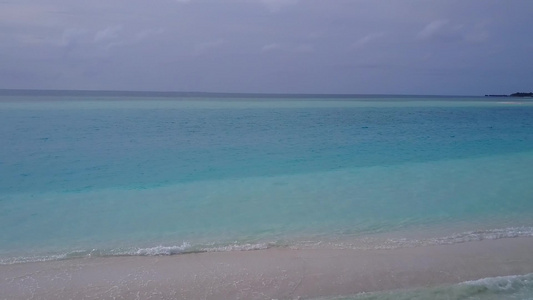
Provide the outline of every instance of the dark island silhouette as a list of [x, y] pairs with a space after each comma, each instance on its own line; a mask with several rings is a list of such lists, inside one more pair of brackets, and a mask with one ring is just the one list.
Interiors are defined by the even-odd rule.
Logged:
[[487, 97], [533, 97], [533, 92], [528, 92], [530, 93], [524, 92], [518, 92], [508, 95], [484, 95]]
[[526, 93], [522, 92], [516, 92], [518, 93], [514, 93], [509, 96], [513, 97], [533, 97], [533, 92]]

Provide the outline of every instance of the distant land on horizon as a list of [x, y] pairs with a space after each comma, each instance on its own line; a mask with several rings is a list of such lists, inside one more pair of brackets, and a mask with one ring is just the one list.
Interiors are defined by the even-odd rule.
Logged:
[[505, 94], [499, 95], [484, 95], [487, 97], [533, 97], [533, 92], [528, 92], [530, 93], [524, 92], [518, 92], [508, 95], [503, 95]]

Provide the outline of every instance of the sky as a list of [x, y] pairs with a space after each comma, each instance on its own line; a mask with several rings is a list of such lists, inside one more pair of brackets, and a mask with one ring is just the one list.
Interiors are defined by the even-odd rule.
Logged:
[[274, 93], [473, 95], [533, 92], [533, 1], [527, 0], [168, 0], [96, 0], [86, 1], [64, 0], [0, 0], [0, 89], [134, 90], [151, 91]]

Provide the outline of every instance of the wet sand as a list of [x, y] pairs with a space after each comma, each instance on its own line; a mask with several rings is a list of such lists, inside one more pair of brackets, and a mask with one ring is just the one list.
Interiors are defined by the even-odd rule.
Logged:
[[276, 249], [189, 254], [170, 256], [146, 257], [137, 256], [88, 258], [59, 261], [17, 264], [0, 266], [0, 299], [307, 299], [327, 296], [350, 295], [356, 293], [431, 286], [460, 282], [488, 277], [533, 273], [533, 238], [507, 238], [455, 244], [386, 250], [338, 250], [324, 249], [306, 250]]

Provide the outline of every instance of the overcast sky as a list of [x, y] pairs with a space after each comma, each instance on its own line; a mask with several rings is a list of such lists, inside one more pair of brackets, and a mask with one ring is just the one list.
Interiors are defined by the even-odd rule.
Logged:
[[414, 94], [477, 95], [533, 90], [533, 0], [523, 0], [240, 0], [12, 0], [0, 2], [0, 88], [186, 91], [221, 92], [298, 93]]

